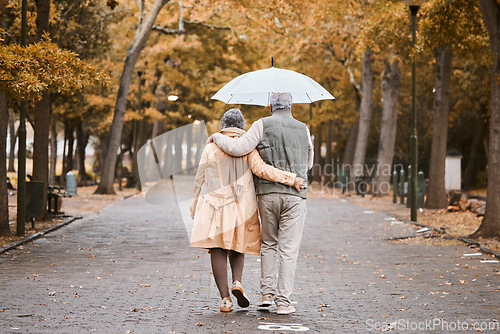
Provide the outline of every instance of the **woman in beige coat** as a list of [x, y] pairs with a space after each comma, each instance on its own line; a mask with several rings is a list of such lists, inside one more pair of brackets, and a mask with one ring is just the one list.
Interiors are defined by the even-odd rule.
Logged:
[[[260, 255], [260, 225], [258, 215], [256, 197], [252, 172], [259, 177], [272, 181], [278, 182], [301, 189], [304, 181], [293, 173], [282, 171], [265, 163], [256, 150], [240, 158], [227, 155], [215, 143], [210, 143], [204, 149], [195, 180], [193, 199], [191, 207], [191, 216], [194, 220], [191, 242], [191, 247], [209, 249], [213, 274], [222, 299], [220, 310], [226, 312], [231, 310], [232, 304], [229, 294], [227, 275], [227, 258], [229, 257], [233, 280], [232, 293], [237, 299], [239, 307], [249, 307], [249, 302], [241, 285], [241, 279], [244, 262], [244, 254]], [[238, 137], [245, 133], [243, 116], [239, 109], [229, 109], [221, 119], [221, 133], [233, 137]]]

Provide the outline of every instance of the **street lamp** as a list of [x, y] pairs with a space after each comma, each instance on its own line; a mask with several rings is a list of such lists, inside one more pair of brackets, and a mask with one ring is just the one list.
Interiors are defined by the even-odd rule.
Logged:
[[[418, 162], [418, 149], [417, 126], [416, 94], [416, 65], [415, 56], [413, 53], [412, 58], [412, 108], [410, 145], [411, 165], [411, 181], [409, 187], [409, 199], [411, 204], [410, 208], [411, 216], [411, 221], [417, 221], [417, 208], [418, 204], [417, 197], [418, 186], [417, 188]], [[420, 7], [425, 1], [411, 0], [403, 0], [403, 2], [407, 4], [411, 12], [412, 20], [412, 44], [414, 48], [416, 44], [416, 28], [417, 14]]]
[[[142, 76], [144, 72], [144, 68], [143, 67], [139, 67], [137, 68], [138, 80], [138, 112], [139, 116], [142, 116], [142, 109], [141, 92], [142, 80]], [[139, 120], [139, 127], [138, 132], [137, 145], [136, 150], [137, 150], [142, 146], [142, 142], [144, 129], [144, 119], [142, 118], [140, 119]], [[138, 178], [137, 183], [137, 190], [142, 192], [142, 188], [140, 180]]]

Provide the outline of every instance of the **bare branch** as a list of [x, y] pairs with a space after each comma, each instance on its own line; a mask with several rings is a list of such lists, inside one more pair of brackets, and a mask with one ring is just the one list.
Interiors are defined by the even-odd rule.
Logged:
[[185, 34], [186, 32], [186, 28], [185, 30], [184, 24], [201, 26], [206, 28], [213, 29], [228, 30], [233, 31], [232, 27], [220, 26], [212, 25], [201, 22], [190, 21], [186, 20], [182, 20], [183, 24], [179, 24], [179, 29], [175, 29], [164, 27], [158, 25], [154, 25], [151, 29], [160, 32], [167, 35], [176, 35]]
[[180, 31], [184, 31], [184, 21], [183, 16], [184, 10], [182, 2], [182, 0], [179, 0], [179, 7], [180, 11], [179, 20], [179, 26], [178, 30]]
[[351, 83], [356, 90], [356, 91], [360, 92], [361, 90], [360, 84], [356, 82], [356, 81], [353, 70], [352, 69], [349, 65], [348, 62], [348, 60], [346, 60], [345, 64], [344, 64], [347, 71], [348, 72]]
[[167, 35], [178, 35], [186, 33], [184, 32], [186, 31], [181, 31], [177, 29], [173, 29], [164, 27], [157, 25], [153, 25], [152, 30], [160, 32]]
[[143, 22], [146, 15], [145, 5], [144, 0], [136, 0], [136, 5], [138, 6], [139, 10], [139, 26], [141, 26]]
[[220, 26], [212, 25], [201, 22], [197, 22], [193, 21], [183, 20], [184, 22], [185, 23], [193, 25], [197, 25], [212, 29], [228, 30], [232, 30], [232, 28], [227, 26]]

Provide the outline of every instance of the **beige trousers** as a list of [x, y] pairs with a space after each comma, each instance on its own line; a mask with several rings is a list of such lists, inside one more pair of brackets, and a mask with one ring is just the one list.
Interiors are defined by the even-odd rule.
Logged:
[[274, 193], [257, 196], [262, 227], [261, 232], [261, 294], [274, 294], [276, 305], [290, 305], [291, 302], [290, 297], [293, 291], [294, 278], [305, 218], [306, 210], [306, 200], [300, 197], [293, 195]]

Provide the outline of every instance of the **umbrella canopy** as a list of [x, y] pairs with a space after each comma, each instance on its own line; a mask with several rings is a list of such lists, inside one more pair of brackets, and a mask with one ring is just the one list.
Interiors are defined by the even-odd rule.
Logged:
[[272, 67], [271, 68], [254, 71], [243, 74], [233, 79], [218, 91], [212, 98], [230, 104], [247, 104], [254, 105], [269, 106], [270, 94], [274, 92], [287, 92], [291, 93], [293, 103], [311, 103], [319, 100], [336, 99], [328, 91], [315, 81], [307, 76], [297, 72], [289, 70]]

